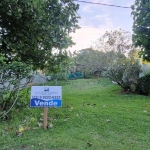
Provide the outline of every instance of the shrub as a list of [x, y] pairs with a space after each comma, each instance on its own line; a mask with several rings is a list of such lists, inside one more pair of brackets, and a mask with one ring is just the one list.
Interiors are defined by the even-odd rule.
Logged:
[[135, 92], [136, 87], [138, 78], [139, 78], [140, 66], [138, 63], [139, 62], [134, 62], [134, 63], [130, 60], [127, 59], [125, 60], [121, 62], [122, 61], [117, 61], [111, 64], [105, 74], [107, 77], [114, 81], [120, 86], [125, 90], [123, 91], [128, 91]]
[[[14, 61], [10, 63], [6, 63], [5, 60], [6, 59], [2, 56], [0, 56], [0, 118], [9, 118], [9, 117], [8, 113], [12, 110], [14, 106], [19, 105], [17, 106], [24, 104], [24, 102], [19, 102], [20, 97], [22, 97], [19, 92], [20, 92], [21, 89], [26, 86], [27, 83], [30, 82], [30, 77], [31, 79], [32, 75], [30, 75], [32, 67], [32, 66], [26, 64], [21, 62]], [[21, 83], [22, 78], [23, 79], [26, 78], [26, 83]]]
[[146, 75], [138, 79], [138, 82], [136, 90], [139, 94], [150, 95], [150, 74]]

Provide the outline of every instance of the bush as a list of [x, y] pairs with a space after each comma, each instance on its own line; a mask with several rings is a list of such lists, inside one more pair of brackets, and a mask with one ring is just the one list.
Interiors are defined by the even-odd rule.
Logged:
[[[2, 118], [7, 119], [5, 118], [10, 118], [9, 112], [17, 105], [18, 107], [21, 106], [19, 107], [25, 106], [23, 105], [27, 103], [23, 101], [25, 100], [19, 101], [22, 97], [23, 96], [19, 93], [22, 88], [25, 87], [28, 82], [30, 82], [30, 80], [32, 76], [31, 74], [32, 66], [29, 65], [21, 62], [14, 61], [10, 63], [6, 63], [6, 60], [3, 55], [0, 55], [0, 119]], [[26, 83], [21, 83], [21, 80], [25, 78], [26, 79]]]
[[105, 73], [106, 77], [107, 77], [114, 81], [126, 91], [135, 92], [136, 87], [138, 78], [139, 78], [140, 66], [137, 61], [133, 63], [130, 59], [127, 59], [123, 61], [121, 62], [122, 61], [117, 61], [111, 64], [108, 69]]
[[150, 95], [150, 74], [146, 75], [138, 79], [138, 82], [136, 90], [139, 94]]

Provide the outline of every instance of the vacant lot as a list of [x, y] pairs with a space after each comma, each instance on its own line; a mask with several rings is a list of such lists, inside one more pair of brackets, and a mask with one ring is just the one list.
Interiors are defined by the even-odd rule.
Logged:
[[[62, 108], [53, 108], [49, 109], [49, 115], [48, 119], [49, 129], [44, 130], [42, 126], [43, 112], [43, 108], [30, 108], [28, 107], [21, 110], [13, 110], [13, 119], [10, 121], [0, 123], [0, 149], [5, 150], [22, 150], [20, 149], [29, 150], [83, 150], [87, 149], [92, 150], [150, 150], [150, 97], [138, 95], [122, 93], [121, 88], [113, 84], [108, 79], [83, 79], [81, 80], [76, 80], [65, 82], [61, 82], [57, 85], [63, 85], [63, 104]], [[22, 135], [18, 136], [15, 132], [21, 128], [22, 128]], [[47, 83], [50, 85], [54, 83]]]

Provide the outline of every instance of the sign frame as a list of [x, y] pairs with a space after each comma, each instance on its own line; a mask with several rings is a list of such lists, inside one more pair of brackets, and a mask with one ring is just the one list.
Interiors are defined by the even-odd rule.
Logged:
[[31, 92], [30, 103], [30, 107], [40, 108], [44, 108], [46, 107], [51, 108], [62, 107], [62, 86], [31, 86]]

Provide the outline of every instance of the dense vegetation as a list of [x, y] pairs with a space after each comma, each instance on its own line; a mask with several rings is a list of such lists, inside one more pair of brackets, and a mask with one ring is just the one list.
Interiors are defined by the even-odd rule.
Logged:
[[[27, 0], [7, 0], [0, 2], [0, 55], [4, 54], [4, 57], [8, 59], [7, 62], [18, 61], [24, 62], [30, 65], [32, 64], [35, 68], [44, 68], [44, 66], [55, 66], [55, 55], [51, 52], [55, 49], [59, 49], [60, 54], [62, 49], [67, 47], [73, 44], [73, 42], [70, 37], [69, 33], [74, 32], [79, 26], [77, 25], [79, 16], [77, 15], [77, 11], [80, 6], [76, 4], [71, 0], [33, 0], [35, 1]], [[56, 58], [59, 59], [59, 57]]]
[[146, 95], [150, 95], [150, 74], [148, 74], [138, 79], [137, 89], [136, 89], [138, 93]]
[[139, 53], [141, 58], [145, 60], [150, 61], [150, 42], [149, 38], [150, 32], [149, 22], [150, 12], [150, 1], [148, 0], [135, 0], [134, 6], [133, 4], [132, 7], [132, 13], [134, 21], [133, 24], [133, 42], [136, 47], [140, 47], [141, 49], [140, 53]]

